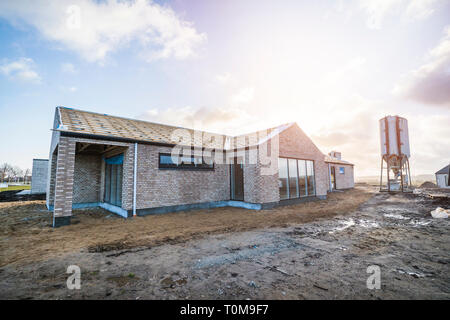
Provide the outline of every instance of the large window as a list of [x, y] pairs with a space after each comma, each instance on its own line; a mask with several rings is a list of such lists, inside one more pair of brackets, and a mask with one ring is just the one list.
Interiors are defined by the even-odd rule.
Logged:
[[307, 183], [308, 195], [310, 196], [315, 195], [315, 188], [314, 169], [314, 165], [313, 161], [306, 161], [307, 167]]
[[279, 158], [279, 184], [280, 198], [281, 200], [285, 199], [289, 199], [288, 182], [288, 172], [287, 159], [281, 158]]
[[298, 198], [299, 196], [299, 192], [298, 188], [299, 184], [298, 178], [297, 161], [296, 159], [288, 159], [289, 169], [289, 198]]
[[172, 156], [171, 154], [159, 153], [159, 169], [173, 169], [208, 170], [214, 170], [214, 165], [211, 159], [206, 159], [205, 157], [197, 156]]
[[279, 182], [280, 198], [281, 200], [298, 198], [304, 196], [311, 196], [315, 195], [314, 163], [315, 162], [309, 160], [293, 159], [279, 158]]
[[306, 161], [304, 160], [297, 160], [298, 164], [299, 180], [300, 192], [300, 196], [307, 196], [307, 182], [306, 165]]

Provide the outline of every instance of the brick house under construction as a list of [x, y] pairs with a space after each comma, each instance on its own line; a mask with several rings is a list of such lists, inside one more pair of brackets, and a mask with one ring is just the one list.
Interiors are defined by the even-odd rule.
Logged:
[[[89, 112], [63, 107], [56, 107], [49, 160], [49, 176], [47, 190], [47, 208], [53, 211], [53, 227], [69, 224], [73, 208], [100, 207], [125, 217], [199, 208], [209, 208], [225, 206], [234, 206], [252, 209], [266, 209], [282, 204], [288, 204], [317, 199], [325, 199], [330, 187], [330, 164], [338, 160], [325, 157], [315, 145], [294, 122], [252, 134], [232, 137], [142, 121]], [[346, 174], [353, 180], [353, 164]], [[180, 152], [174, 154], [174, 148], [179, 148]]]

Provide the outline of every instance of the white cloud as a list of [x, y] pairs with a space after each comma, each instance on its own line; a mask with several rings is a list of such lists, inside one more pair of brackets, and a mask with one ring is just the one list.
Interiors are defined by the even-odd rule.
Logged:
[[407, 17], [414, 19], [420, 20], [428, 18], [434, 11], [434, 7], [437, 2], [436, 0], [412, 0], [407, 7], [406, 12]]
[[74, 65], [70, 63], [62, 63], [61, 66], [61, 70], [66, 73], [70, 73], [73, 74], [77, 72], [77, 71]]
[[0, 72], [9, 78], [27, 82], [41, 83], [41, 78], [38, 73], [34, 69], [35, 65], [33, 60], [30, 58], [20, 58], [20, 59], [13, 61], [4, 60], [0, 67]]
[[230, 73], [226, 72], [225, 73], [216, 75], [215, 80], [219, 83], [225, 85], [230, 83], [233, 79], [232, 75]]
[[400, 4], [401, 4], [402, 0], [361, 0], [360, 4], [362, 8], [367, 14], [367, 19], [366, 23], [369, 28], [374, 29], [380, 29], [383, 21], [388, 14], [392, 13], [393, 10], [397, 9]]
[[154, 109], [150, 109], [144, 113], [138, 116], [138, 118], [149, 121], [190, 128], [225, 134], [232, 134], [245, 128], [244, 125], [248, 123], [250, 119], [254, 118], [249, 115], [246, 110], [232, 107], [212, 107], [208, 108], [204, 107], [196, 107], [186, 106], [188, 107], [176, 108], [167, 108], [162, 110]]
[[374, 29], [381, 29], [384, 21], [389, 15], [399, 15], [407, 20], [420, 20], [425, 19], [431, 16], [439, 2], [443, 0], [359, 0], [359, 7], [366, 13], [367, 17], [366, 23], [369, 28]]
[[393, 93], [419, 102], [446, 106], [450, 108], [450, 26], [445, 29], [445, 34], [438, 45], [427, 54], [427, 62], [423, 65], [409, 74], [406, 79], [395, 87]]
[[325, 83], [335, 85], [336, 83], [340, 83], [345, 80], [349, 78], [354, 77], [356, 72], [362, 72], [363, 68], [367, 61], [366, 58], [358, 56], [350, 60], [342, 66], [331, 72], [325, 76]]
[[138, 53], [147, 60], [159, 59], [172, 57], [178, 59], [184, 59], [195, 55], [197, 47], [206, 39], [206, 35], [197, 32], [192, 23], [182, 20], [170, 7], [157, 4], [150, 0], [121, 1], [117, 0], [106, 0], [101, 2], [86, 0], [61, 0], [57, 1], [45, 0], [25, 0], [21, 1], [0, 1], [0, 16], [15, 24], [24, 24], [33, 26], [46, 38], [76, 52], [89, 61], [102, 62], [109, 54], [136, 42], [139, 48]]
[[233, 95], [232, 94], [231, 100], [232, 104], [237, 105], [242, 104], [246, 104], [252, 101], [254, 97], [254, 91], [255, 91], [253, 87], [247, 87], [240, 90], [240, 91]]

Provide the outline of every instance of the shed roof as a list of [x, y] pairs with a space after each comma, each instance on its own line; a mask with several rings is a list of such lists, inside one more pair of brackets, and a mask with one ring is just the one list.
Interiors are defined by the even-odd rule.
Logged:
[[436, 172], [435, 174], [449, 174], [450, 166], [450, 164], [445, 167]]
[[[207, 148], [216, 149], [242, 148], [261, 144], [290, 127], [293, 123], [285, 124], [265, 130], [234, 137], [226, 135], [161, 124], [140, 120], [114, 116], [64, 107], [57, 107], [61, 124], [55, 130], [72, 133], [114, 138], [123, 138], [132, 140], [175, 145], [176, 144], [189, 145]], [[179, 141], [183, 138], [191, 140], [185, 140]]]
[[339, 159], [335, 157], [332, 157], [328, 155], [325, 155], [325, 162], [330, 163], [345, 165], [349, 165], [353, 166], [355, 165], [347, 161]]

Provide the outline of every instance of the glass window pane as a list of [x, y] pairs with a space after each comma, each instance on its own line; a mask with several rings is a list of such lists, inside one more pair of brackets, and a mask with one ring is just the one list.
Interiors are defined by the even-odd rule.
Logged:
[[307, 178], [308, 188], [308, 195], [313, 196], [311, 195], [315, 195], [315, 190], [314, 171], [314, 165], [313, 161], [307, 161], [307, 174], [308, 180]]
[[104, 201], [106, 202], [110, 202], [111, 178], [111, 166], [110, 164], [106, 164], [105, 167], [105, 192]]
[[174, 165], [176, 163], [174, 163], [172, 158], [171, 155], [166, 155], [160, 154], [160, 164], [170, 165]]
[[297, 160], [293, 159], [289, 159], [288, 161], [289, 169], [289, 188], [290, 198], [299, 198], [298, 181], [297, 164]]
[[300, 196], [305, 196], [307, 195], [306, 190], [306, 165], [305, 160], [297, 160], [298, 162], [299, 183]]
[[287, 180], [288, 176], [287, 165], [287, 159], [283, 158], [279, 158], [278, 164], [279, 166], [279, 184], [280, 200], [287, 199], [289, 198], [289, 193]]
[[118, 165], [117, 176], [117, 193], [116, 197], [117, 201], [117, 206], [121, 207], [122, 205], [122, 191], [123, 173], [123, 165]]
[[117, 165], [111, 165], [111, 188], [110, 203], [114, 205], [116, 205], [116, 196], [117, 178]]

